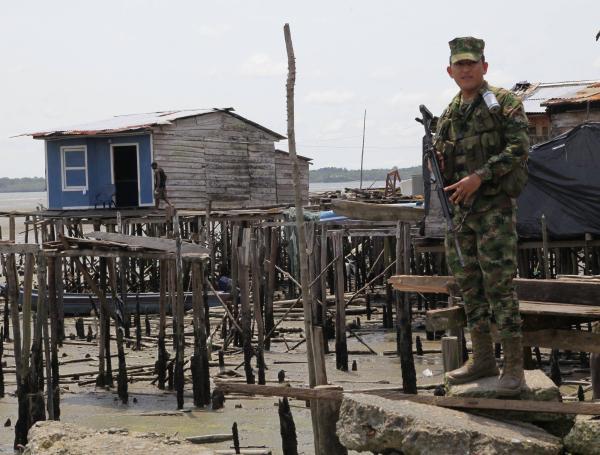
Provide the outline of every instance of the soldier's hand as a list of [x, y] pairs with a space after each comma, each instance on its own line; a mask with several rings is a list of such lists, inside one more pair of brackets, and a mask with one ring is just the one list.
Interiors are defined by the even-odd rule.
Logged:
[[458, 182], [444, 188], [444, 191], [448, 192], [453, 191], [453, 193], [449, 199], [454, 204], [458, 204], [464, 201], [469, 201], [481, 185], [482, 182], [480, 177], [476, 174], [470, 174], [469, 176], [465, 177]]

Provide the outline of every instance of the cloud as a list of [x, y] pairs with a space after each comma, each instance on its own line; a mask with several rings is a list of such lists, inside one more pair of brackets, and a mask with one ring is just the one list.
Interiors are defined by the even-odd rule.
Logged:
[[388, 104], [396, 106], [407, 106], [417, 105], [422, 102], [426, 97], [425, 93], [415, 92], [411, 92], [401, 91], [391, 96], [388, 100], [387, 99]]
[[212, 37], [217, 37], [222, 36], [232, 30], [232, 26], [228, 24], [214, 24], [212, 25], [200, 25], [198, 28], [198, 32], [201, 36]]
[[321, 129], [322, 134], [323, 133], [333, 133], [338, 132], [343, 129], [343, 128], [346, 124], [347, 123], [345, 119], [338, 118], [324, 124]]
[[274, 61], [269, 55], [262, 53], [257, 53], [250, 56], [241, 66], [241, 71], [243, 75], [255, 77], [278, 76], [286, 74], [287, 70], [287, 66], [286, 62], [282, 60], [278, 61]]
[[350, 91], [334, 90], [326, 90], [322, 91], [313, 91], [309, 92], [305, 99], [306, 102], [316, 104], [342, 104], [351, 100], [355, 97], [354, 93]]
[[390, 67], [382, 67], [378, 68], [374, 68], [369, 75], [370, 78], [380, 80], [387, 80], [399, 78], [401, 74], [397, 69]]
[[503, 87], [508, 89], [512, 87], [518, 80], [512, 75], [501, 69], [495, 69], [491, 68], [488, 72], [485, 77], [487, 81], [489, 81], [490, 85], [495, 86]]
[[600, 57], [598, 57], [598, 59], [597, 57], [593, 63], [593, 67], [596, 68], [600, 68]]

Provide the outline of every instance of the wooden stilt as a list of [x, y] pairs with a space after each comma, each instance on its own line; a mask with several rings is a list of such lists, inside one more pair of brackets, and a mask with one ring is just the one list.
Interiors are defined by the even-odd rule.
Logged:
[[194, 405], [200, 407], [208, 405], [211, 401], [210, 386], [209, 363], [209, 356], [207, 344], [207, 334], [205, 328], [204, 287], [204, 275], [202, 262], [194, 262], [192, 265], [193, 301], [194, 341], [194, 354], [191, 360], [191, 364], [193, 387]]
[[348, 371], [348, 355], [346, 337], [345, 304], [344, 293], [344, 280], [343, 269], [344, 265], [342, 247], [342, 231], [332, 232], [333, 254], [336, 259], [335, 266], [334, 264], [336, 280], [335, 286], [336, 298], [336, 322], [335, 326], [336, 334], [336, 368], [343, 371]]
[[275, 269], [275, 264], [278, 256], [279, 238], [279, 232], [278, 228], [267, 228], [266, 232], [269, 234], [266, 235], [269, 245], [269, 262], [265, 264], [266, 274], [265, 316], [265, 330], [268, 335], [265, 340], [265, 349], [270, 350], [271, 333], [273, 329], [274, 325], [273, 304], [276, 280]]
[[252, 295], [254, 311], [254, 318], [256, 323], [258, 344], [257, 345], [256, 353], [258, 369], [258, 383], [262, 385], [266, 384], [264, 357], [264, 341], [265, 331], [261, 308], [261, 268], [259, 264], [259, 248], [256, 230], [251, 237], [250, 242], [252, 277]]
[[184, 358], [185, 354], [184, 331], [184, 304], [183, 267], [181, 251], [181, 237], [178, 231], [178, 218], [176, 215], [175, 220], [177, 221], [176, 228], [176, 258], [174, 268], [176, 271], [176, 293], [177, 297], [176, 304], [176, 335], [175, 344], [176, 348], [175, 369], [175, 387], [177, 395], [177, 405], [178, 409], [182, 409], [184, 404]]
[[167, 304], [166, 293], [168, 274], [168, 262], [165, 260], [161, 260], [159, 265], [160, 271], [159, 308], [159, 322], [158, 345], [158, 358], [156, 364], [156, 370], [158, 378], [158, 388], [164, 391], [166, 379], [166, 373], [168, 357], [165, 344], [166, 326], [166, 310]]
[[[397, 309], [397, 327], [399, 342], [399, 351], [401, 362], [401, 367], [403, 382], [403, 392], [417, 394], [416, 374], [412, 346], [411, 311], [410, 299], [406, 293], [401, 293], [399, 297], [399, 303]], [[405, 223], [398, 222], [396, 237], [396, 274], [408, 273], [409, 269], [410, 248], [409, 225]]]
[[[103, 342], [104, 340], [104, 350], [106, 365], [104, 381], [104, 386], [113, 387], [114, 383], [112, 371], [112, 364], [110, 338], [110, 316], [106, 310], [106, 306], [100, 304], [101, 324], [100, 330], [104, 333]], [[106, 297], [107, 283], [107, 258], [101, 256], [100, 261], [100, 291]]]
[[238, 258], [238, 274], [240, 291], [241, 321], [242, 334], [244, 357], [244, 366], [247, 384], [255, 384], [255, 379], [251, 364], [251, 359], [253, 355], [253, 349], [251, 343], [251, 315], [249, 283], [250, 244], [250, 229], [246, 227], [243, 231], [243, 236], [242, 245], [239, 249]]

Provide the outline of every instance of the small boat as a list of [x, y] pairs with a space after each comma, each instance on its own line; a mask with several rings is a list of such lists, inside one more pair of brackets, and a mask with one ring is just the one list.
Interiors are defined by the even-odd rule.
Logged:
[[425, 212], [422, 206], [413, 202], [388, 204], [372, 203], [339, 199], [333, 199], [331, 202], [334, 214], [338, 215], [345, 216], [351, 219], [385, 222], [386, 221], [399, 221], [411, 223], [419, 222], [423, 217]]
[[[99, 308], [99, 301], [95, 294], [83, 293], [63, 293], [63, 304], [65, 316], [84, 316], [92, 314], [92, 305], [90, 296], [97, 308]], [[159, 313], [159, 302], [160, 294], [155, 292], [146, 292], [137, 294], [128, 294], [126, 301], [126, 312], [132, 314], [136, 312], [136, 305], [139, 297], [140, 311], [143, 314], [155, 314]], [[220, 305], [219, 298], [212, 292], [208, 292], [208, 303], [209, 307]], [[184, 303], [184, 307], [186, 311], [192, 308], [192, 292], [185, 292]], [[32, 308], [36, 309], [38, 298], [38, 294], [37, 290], [32, 290]], [[229, 300], [231, 294], [224, 292], [218, 292], [219, 297], [224, 301]], [[22, 304], [23, 300], [23, 290], [20, 289], [19, 303]], [[110, 305], [114, 305], [111, 295], [106, 297]], [[167, 312], [170, 308], [170, 300], [167, 293]]]

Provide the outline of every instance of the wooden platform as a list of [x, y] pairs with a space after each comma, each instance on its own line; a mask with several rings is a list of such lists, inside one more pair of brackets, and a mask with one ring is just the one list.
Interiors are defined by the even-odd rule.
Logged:
[[[523, 318], [523, 343], [527, 346], [535, 346], [575, 351], [600, 353], [600, 334], [569, 329], [574, 324], [600, 320], [600, 282], [593, 280], [537, 280], [515, 279], [521, 317]], [[423, 276], [400, 275], [391, 277], [389, 281], [395, 289], [406, 292], [414, 292], [458, 294], [454, 278], [450, 276]], [[451, 307], [428, 311], [426, 324], [429, 331], [441, 331], [452, 328], [461, 328], [467, 325], [463, 304]], [[526, 300], [533, 297], [537, 300]]]

